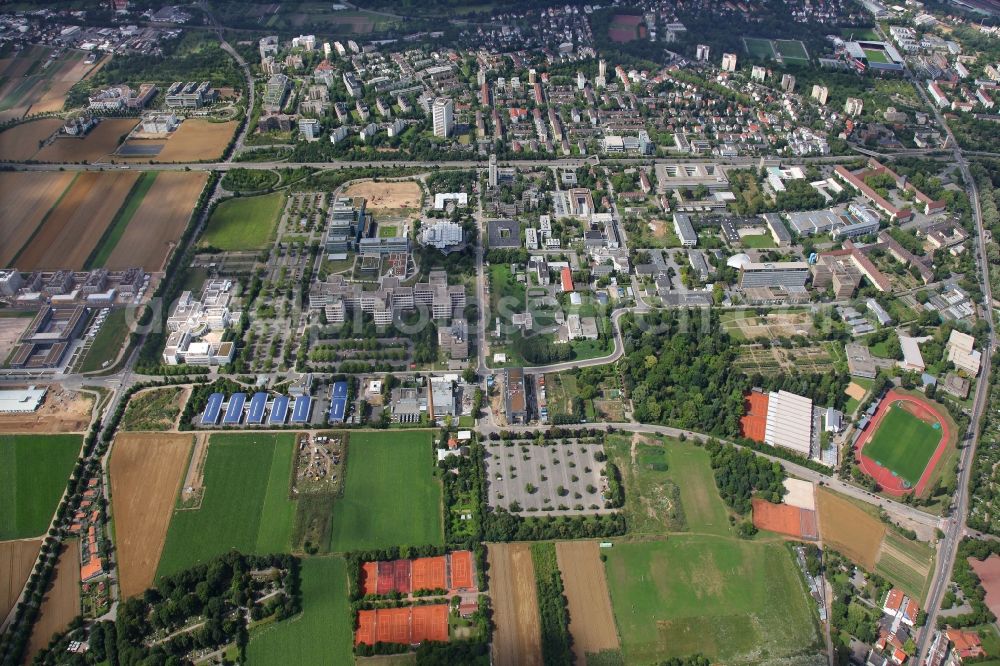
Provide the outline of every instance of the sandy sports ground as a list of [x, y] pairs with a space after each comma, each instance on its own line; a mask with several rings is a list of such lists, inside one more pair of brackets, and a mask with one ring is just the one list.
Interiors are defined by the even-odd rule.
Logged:
[[126, 135], [140, 122], [134, 118], [105, 118], [83, 138], [64, 136], [58, 138], [37, 153], [33, 158], [38, 161], [66, 163], [102, 161], [115, 151], [122, 136]]
[[845, 498], [822, 488], [817, 493], [817, 503], [822, 541], [833, 548], [870, 571], [874, 570], [887, 528], [879, 520]]
[[220, 159], [236, 130], [238, 123], [234, 121], [222, 122], [213, 122], [202, 119], [189, 119], [184, 121], [170, 137], [161, 151], [151, 160], [155, 162], [191, 162]]
[[79, 173], [72, 185], [16, 260], [17, 267], [22, 270], [65, 269], [80, 270], [98, 243], [139, 176], [138, 172], [88, 172]]
[[45, 593], [38, 617], [31, 636], [27, 653], [29, 660], [50, 642], [53, 634], [64, 631], [80, 612], [80, 567], [79, 542], [74, 539], [64, 546], [55, 569], [51, 585]]
[[42, 405], [37, 411], [29, 414], [0, 414], [0, 432], [9, 433], [29, 433], [33, 434], [85, 432], [90, 424], [93, 406], [93, 398], [90, 394], [67, 390], [57, 386], [50, 386]]
[[38, 539], [0, 542], [0, 618], [5, 618], [15, 604], [32, 569], [40, 549], [42, 541]]
[[122, 591], [125, 597], [133, 596], [152, 586], [180, 484], [186, 470], [194, 438], [192, 434], [146, 433], [123, 433], [116, 437], [111, 458], [110, 471], [118, 558]]
[[148, 272], [156, 272], [162, 270], [169, 254], [181, 236], [208, 178], [207, 173], [183, 172], [159, 172], [105, 265], [110, 270], [141, 266]]
[[491, 544], [488, 549], [489, 574], [496, 628], [493, 641], [493, 662], [495, 666], [542, 666], [540, 626], [536, 587], [530, 544], [513, 543], [509, 544]]
[[0, 266], [8, 266], [15, 255], [31, 237], [44, 217], [73, 180], [74, 174], [67, 172], [38, 173], [34, 172], [2, 172], [0, 176]]
[[45, 118], [16, 125], [0, 133], [0, 155], [4, 160], [17, 161], [30, 160], [39, 150], [39, 142], [45, 140], [60, 129], [64, 122], [57, 118]]
[[422, 191], [419, 183], [412, 181], [387, 182], [363, 181], [351, 184], [344, 192], [344, 196], [354, 197], [358, 195], [367, 199], [367, 208], [377, 210], [411, 208], [420, 208], [422, 201]]
[[573, 649], [577, 664], [587, 664], [586, 653], [596, 653], [605, 650], [617, 650], [620, 646], [603, 564], [600, 559], [598, 542], [573, 541], [556, 543], [557, 560], [563, 581], [570, 619], [569, 630], [573, 640]]

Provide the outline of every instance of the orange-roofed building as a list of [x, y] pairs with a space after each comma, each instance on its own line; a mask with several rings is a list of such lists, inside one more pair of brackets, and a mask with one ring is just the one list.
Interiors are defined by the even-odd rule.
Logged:
[[98, 557], [94, 557], [86, 563], [81, 566], [80, 576], [82, 581], [87, 581], [103, 573], [103, 568], [100, 560]]
[[896, 588], [892, 588], [888, 593], [885, 601], [883, 605], [883, 612], [892, 616], [899, 616], [902, 622], [912, 627], [916, 623], [916, 618], [919, 613], [919, 605], [902, 591]]
[[987, 655], [981, 644], [981, 641], [978, 633], [959, 629], [948, 629], [945, 633], [946, 637], [952, 644], [954, 651], [962, 660], [972, 658], [985, 657]]
[[570, 269], [568, 266], [562, 268], [561, 275], [562, 289], [563, 293], [574, 292], [574, 286], [572, 278], [572, 274]]

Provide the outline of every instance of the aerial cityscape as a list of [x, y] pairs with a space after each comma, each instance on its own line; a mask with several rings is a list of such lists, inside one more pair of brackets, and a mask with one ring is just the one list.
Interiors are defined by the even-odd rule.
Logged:
[[0, 666], [261, 665], [914, 666], [1000, 665], [1000, 391], [995, 390], [1000, 267], [1000, 3], [995, 0], [508, 0], [248, 0], [14, 0], [0, 4]]

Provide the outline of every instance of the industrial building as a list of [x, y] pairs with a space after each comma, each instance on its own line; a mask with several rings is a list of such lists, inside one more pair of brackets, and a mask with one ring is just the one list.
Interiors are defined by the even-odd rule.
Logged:
[[505, 368], [503, 372], [505, 414], [509, 424], [524, 424], [528, 421], [527, 398], [523, 368]]
[[41, 406], [48, 389], [44, 387], [40, 388], [30, 386], [26, 389], [6, 389], [0, 390], [0, 413], [30, 413], [35, 411]]
[[767, 414], [764, 441], [771, 445], [788, 449], [806, 457], [810, 456], [812, 449], [814, 417], [811, 399], [782, 390], [768, 394]]
[[741, 264], [740, 289], [761, 287], [798, 288], [804, 288], [810, 276], [810, 265], [805, 262], [773, 262], [761, 263], [748, 261]]

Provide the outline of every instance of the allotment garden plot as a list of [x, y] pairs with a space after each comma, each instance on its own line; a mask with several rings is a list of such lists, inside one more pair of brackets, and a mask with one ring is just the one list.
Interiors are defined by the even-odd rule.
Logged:
[[612, 513], [616, 509], [606, 508], [604, 494], [607, 489], [606, 467], [603, 444], [597, 439], [571, 439], [564, 442], [547, 441], [544, 445], [537, 445], [533, 440], [488, 442], [485, 451], [489, 505], [494, 508], [555, 515], [562, 514], [571, 515], [575, 514]]

